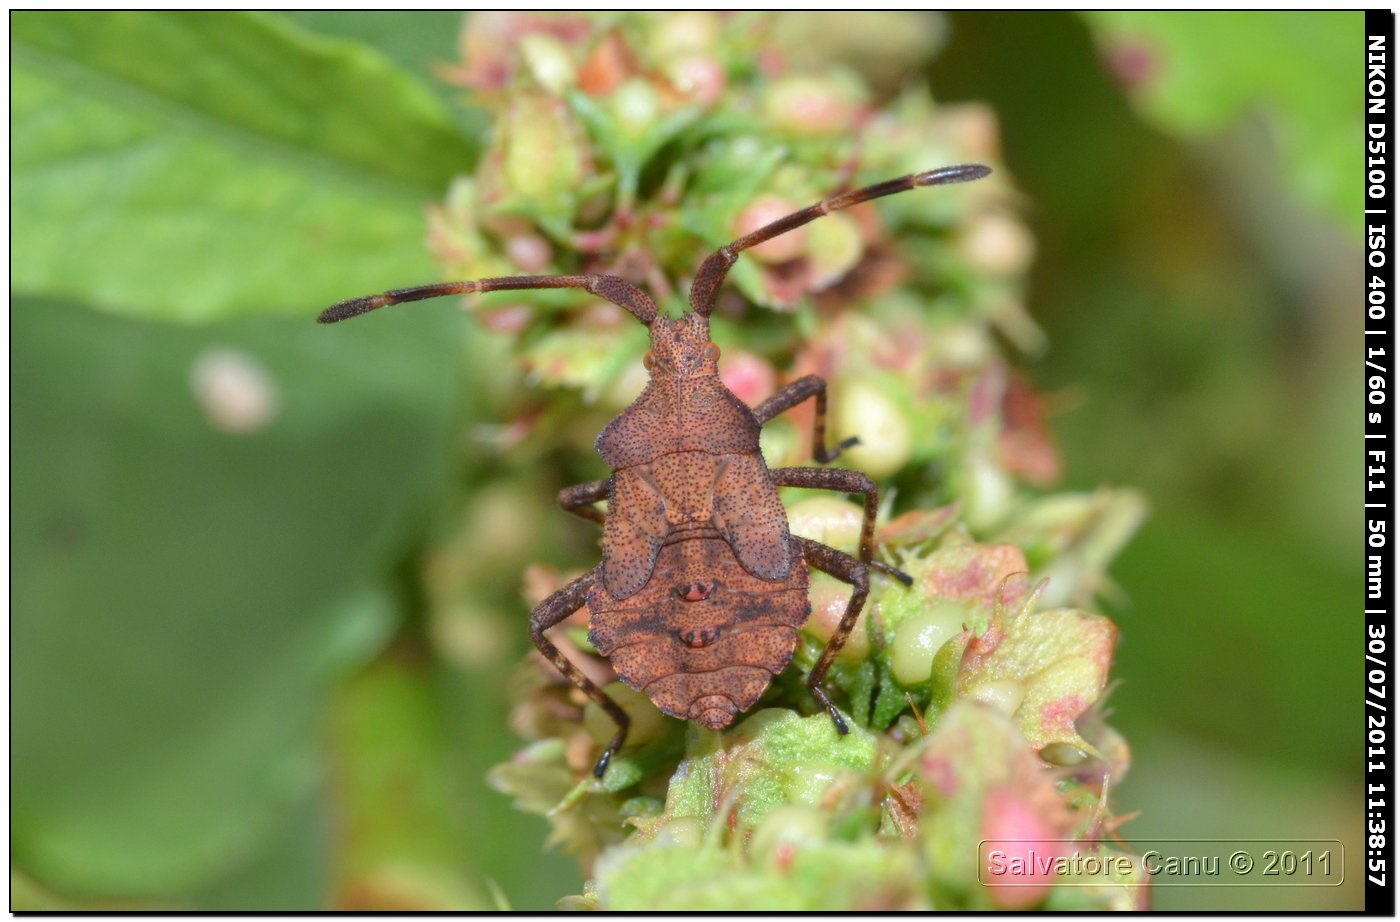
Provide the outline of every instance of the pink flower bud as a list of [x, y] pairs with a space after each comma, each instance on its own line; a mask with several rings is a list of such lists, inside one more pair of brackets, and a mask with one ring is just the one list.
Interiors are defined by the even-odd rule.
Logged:
[[746, 405], [755, 406], [772, 395], [777, 388], [777, 375], [771, 364], [753, 353], [736, 350], [728, 350], [721, 357], [719, 367], [721, 381]]
[[1026, 909], [1042, 901], [1055, 882], [1058, 859], [1062, 857], [1064, 844], [1054, 841], [1056, 833], [1051, 824], [1045, 821], [1021, 793], [1004, 786], [996, 785], [989, 788], [984, 801], [980, 879], [997, 905], [1005, 909]]
[[668, 70], [673, 86], [686, 97], [707, 106], [716, 103], [722, 96], [727, 84], [726, 74], [718, 60], [708, 54], [691, 54], [679, 59], [669, 66]]
[[[792, 213], [800, 207], [791, 201], [780, 196], [770, 194], [757, 198], [740, 213], [734, 223], [735, 236], [743, 236]], [[747, 252], [764, 263], [780, 263], [794, 259], [803, 254], [806, 243], [807, 228], [799, 227], [755, 247]]]

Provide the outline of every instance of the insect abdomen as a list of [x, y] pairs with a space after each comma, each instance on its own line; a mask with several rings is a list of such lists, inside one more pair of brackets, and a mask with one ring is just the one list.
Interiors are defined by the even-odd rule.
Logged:
[[749, 709], [793, 656], [798, 631], [810, 612], [807, 571], [800, 555], [794, 554], [785, 580], [776, 583], [755, 577], [740, 564], [728, 542], [717, 535], [676, 540], [662, 547], [653, 577], [641, 591], [621, 602], [611, 596], [603, 584], [596, 584], [587, 601], [591, 612], [590, 640], [599, 652], [610, 659], [621, 681], [647, 694], [664, 713], [717, 729], [730, 725], [735, 715]]

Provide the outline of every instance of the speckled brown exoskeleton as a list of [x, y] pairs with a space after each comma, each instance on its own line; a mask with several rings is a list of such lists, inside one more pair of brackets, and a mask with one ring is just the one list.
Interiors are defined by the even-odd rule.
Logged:
[[[848, 725], [820, 684], [864, 607], [872, 568], [907, 582], [909, 577], [871, 558], [878, 499], [876, 484], [859, 471], [807, 467], [768, 469], [759, 450], [761, 425], [805, 400], [815, 400], [813, 455], [819, 463], [831, 462], [855, 439], [826, 447], [826, 382], [813, 374], [795, 380], [754, 409], [743, 404], [720, 380], [708, 323], [719, 288], [739, 253], [835, 210], [917, 187], [970, 181], [986, 175], [989, 168], [974, 164], [948, 167], [894, 179], [832, 197], [773, 222], [715, 251], [701, 263], [689, 291], [690, 310], [674, 320], [659, 316], [654, 300], [630, 282], [613, 275], [521, 276], [428, 285], [342, 301], [322, 312], [319, 322], [333, 323], [385, 306], [453, 294], [541, 288], [580, 288], [625, 309], [650, 328], [651, 347], [644, 360], [651, 379], [640, 397], [602, 431], [595, 445], [613, 476], [568, 488], [558, 496], [564, 510], [603, 524], [602, 562], [543, 601], [531, 615], [530, 632], [536, 647], [615, 721], [618, 730], [594, 768], [600, 778], [626, 738], [629, 721], [625, 712], [563, 655], [544, 633], [587, 604], [590, 612], [590, 640], [627, 685], [642, 691], [665, 713], [719, 731], [754, 704], [794, 655], [798, 632], [810, 614], [807, 567], [815, 567], [852, 585], [852, 594], [837, 628], [807, 678], [807, 686], [843, 735]], [[864, 516], [857, 557], [792, 534], [777, 489], [784, 486], [826, 489], [865, 496]], [[594, 504], [607, 499], [606, 516]]]

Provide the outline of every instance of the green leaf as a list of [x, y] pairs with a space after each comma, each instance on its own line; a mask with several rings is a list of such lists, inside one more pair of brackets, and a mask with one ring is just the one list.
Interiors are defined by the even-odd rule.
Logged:
[[758, 822], [767, 812], [791, 800], [795, 793], [808, 789], [813, 781], [847, 769], [860, 772], [869, 771], [878, 758], [875, 736], [856, 726], [846, 735], [838, 734], [830, 718], [824, 713], [803, 717], [787, 709], [769, 708], [753, 712], [734, 728], [721, 736], [691, 726], [687, 741], [687, 754], [673, 778], [667, 796], [667, 816], [700, 816], [707, 822], [715, 821], [719, 805], [735, 804], [735, 823], [746, 828]]
[[457, 57], [459, 32], [465, 14], [451, 10], [416, 11], [412, 13], [378, 10], [304, 10], [280, 10], [277, 15], [308, 31], [353, 40], [375, 49], [406, 71], [415, 75], [445, 103], [460, 102], [462, 89], [438, 78], [439, 70]]
[[[428, 491], [443, 478], [461, 385], [446, 369], [458, 352], [463, 318], [449, 306], [334, 328], [262, 317], [193, 328], [119, 318], [65, 304], [21, 299], [12, 304], [13, 383], [12, 634], [17, 656], [12, 676], [12, 844], [16, 865], [65, 897], [177, 897], [237, 873], [313, 794], [319, 781], [320, 717], [331, 681], [375, 652], [394, 619], [396, 608], [379, 584], [398, 560]], [[211, 356], [237, 354], [262, 372], [270, 407], [261, 419], [246, 413], [233, 431], [216, 411], [221, 400], [237, 408], [237, 391], [201, 395], [190, 383]]]
[[375, 49], [408, 73], [413, 74], [445, 107], [446, 115], [466, 138], [485, 138], [492, 128], [489, 113], [476, 105], [475, 100], [445, 74], [458, 65], [460, 32], [467, 14], [454, 10], [416, 10], [412, 12], [385, 10], [283, 10], [277, 15], [310, 32], [353, 40]]
[[433, 276], [432, 265], [423, 250], [423, 205], [439, 196], [454, 173], [469, 169], [475, 150], [456, 132], [433, 94], [374, 52], [353, 43], [306, 34], [273, 16], [241, 13], [28, 13], [17, 13], [12, 22], [12, 159], [13, 286], [22, 293], [78, 299], [119, 314], [189, 321], [260, 312], [303, 312], [342, 297]]
[[600, 891], [606, 898], [605, 909], [612, 912], [625, 911], [743, 912], [804, 910], [818, 912], [870, 910], [871, 906], [902, 909], [923, 908], [913, 902], [918, 863], [912, 850], [899, 843], [868, 839], [856, 842], [803, 841], [801, 848], [791, 848], [790, 866], [784, 868], [745, 866], [733, 853], [714, 846], [695, 848], [680, 844], [646, 848], [629, 845], [613, 850], [599, 863]]
[[[1110, 57], [1141, 59], [1142, 74], [1127, 74], [1145, 112], [1167, 130], [1198, 136], [1219, 130], [1251, 109], [1260, 108], [1272, 122], [1294, 181], [1304, 198], [1327, 208], [1360, 230], [1360, 186], [1353, 177], [1362, 127], [1359, 65], [1364, 32], [1361, 12], [1247, 11], [1222, 12], [1142, 11], [1098, 11], [1085, 14]], [[1339, 95], [1338, 87], [1356, 86], [1356, 96]]]
[[434, 681], [431, 659], [404, 643], [347, 683], [335, 708], [333, 736], [343, 838], [338, 850], [338, 905], [351, 910], [440, 911], [490, 908], [489, 896], [481, 882], [464, 873], [470, 862], [470, 841], [459, 834], [464, 818], [447, 754], [446, 724], [450, 720]]
[[1096, 749], [1081, 737], [1074, 724], [1102, 695], [1117, 638], [1117, 629], [1107, 618], [1069, 608], [1041, 612], [1019, 611], [994, 624], [970, 645], [959, 670], [959, 696], [996, 700], [1012, 712], [1028, 742], [1038, 749], [1055, 742], [1068, 743], [1091, 753]]

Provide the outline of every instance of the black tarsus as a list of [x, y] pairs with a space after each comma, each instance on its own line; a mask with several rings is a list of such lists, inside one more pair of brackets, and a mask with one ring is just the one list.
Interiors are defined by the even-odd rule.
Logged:
[[869, 569], [864, 563], [854, 557], [810, 539], [795, 537], [801, 547], [803, 556], [808, 564], [851, 585], [852, 591], [845, 612], [818, 660], [809, 674], [806, 684], [813, 695], [831, 717], [839, 734], [845, 735], [848, 731], [846, 723], [826, 693], [821, 684], [832, 662], [844, 645], [859, 616], [869, 592]]
[[827, 448], [825, 435], [827, 411], [826, 381], [818, 375], [807, 375], [793, 381], [755, 408], [753, 412], [760, 426], [766, 423], [779, 414], [810, 398], [815, 398], [815, 410], [812, 445], [814, 458], [820, 463], [826, 464], [836, 460], [844, 450], [859, 443], [858, 437], [849, 437], [831, 448]]
[[576, 686], [582, 690], [605, 711], [618, 727], [617, 732], [595, 765], [594, 775], [599, 778], [603, 777], [613, 755], [623, 747], [631, 721], [625, 711], [598, 687], [545, 636], [545, 631], [563, 621], [586, 604], [588, 592], [601, 577], [602, 569], [600, 565], [549, 596], [532, 613], [530, 619], [530, 635], [537, 649]]

